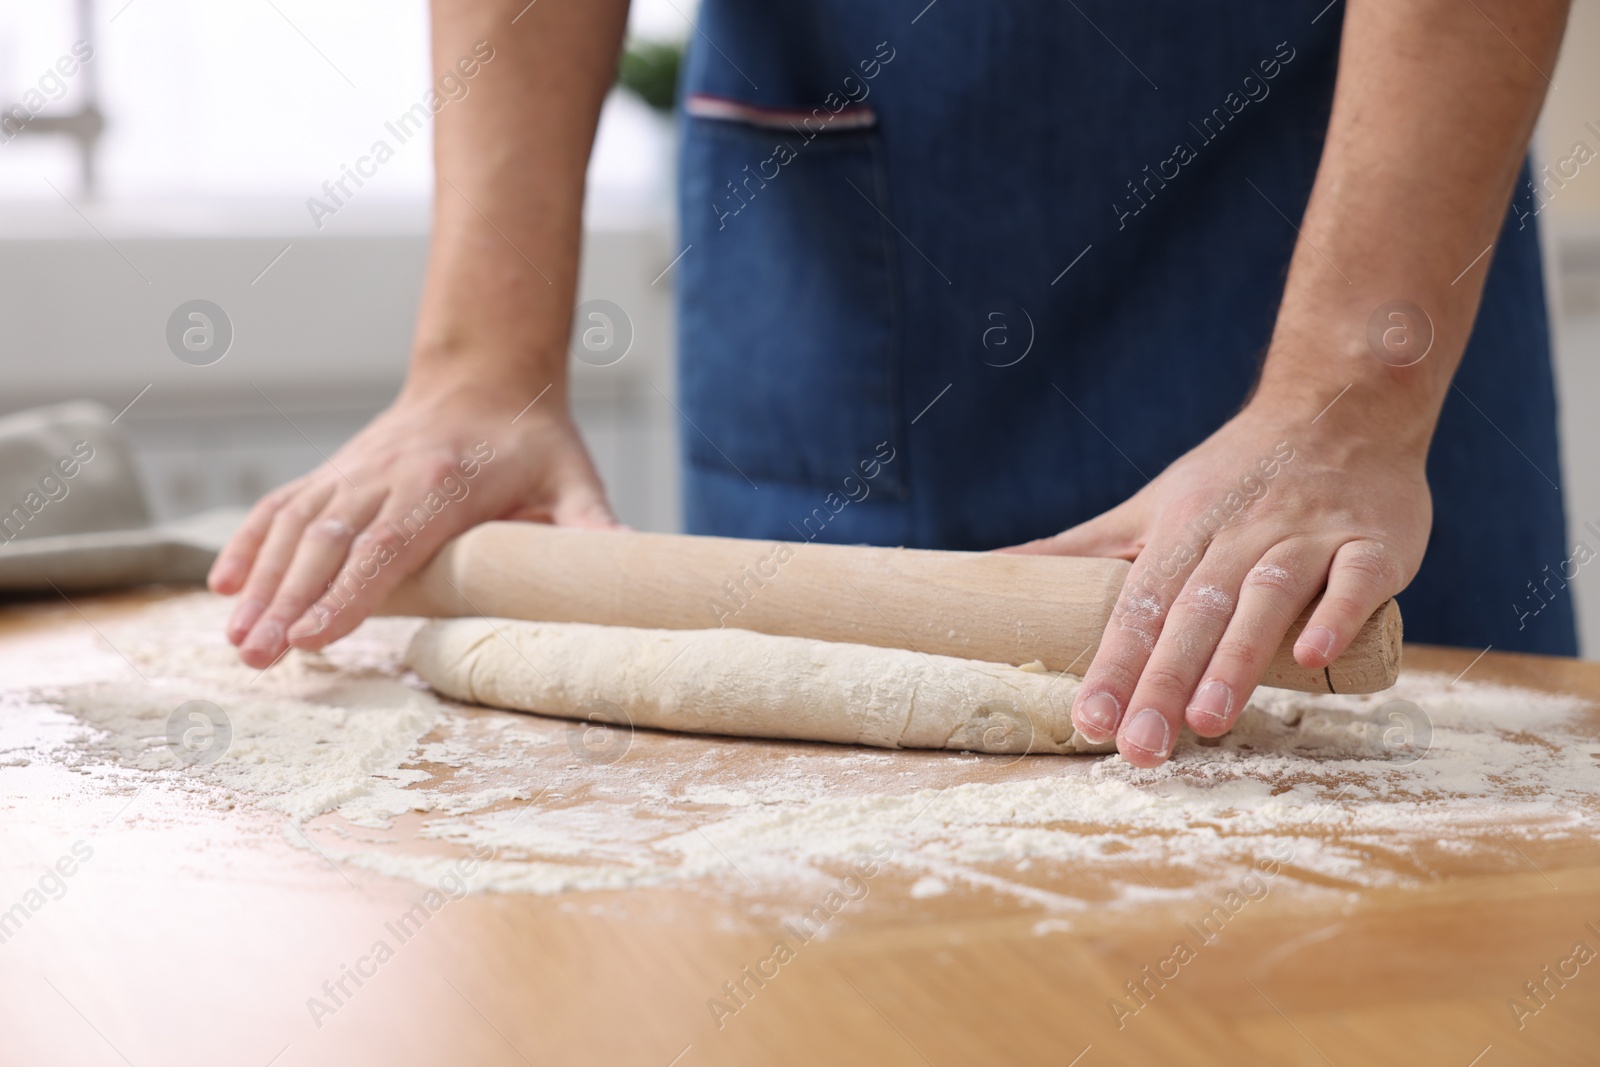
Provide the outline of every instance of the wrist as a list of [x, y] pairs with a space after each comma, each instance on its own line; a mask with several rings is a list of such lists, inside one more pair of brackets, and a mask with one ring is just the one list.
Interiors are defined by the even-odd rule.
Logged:
[[[557, 275], [562, 284], [555, 284], [527, 270], [529, 263], [503, 261], [504, 256], [469, 255], [458, 226], [436, 240], [412, 347], [406, 385], [442, 389], [474, 385], [505, 391], [510, 398], [552, 387], [548, 398], [565, 402], [568, 360], [568, 342], [573, 300], [567, 277]], [[498, 244], [490, 242], [489, 248], [500, 253]]]
[[1372, 292], [1357, 294], [1340, 284], [1340, 292], [1325, 291], [1321, 300], [1295, 299], [1287, 293], [1258, 383], [1247, 406], [1255, 411], [1271, 411], [1279, 421], [1319, 438], [1363, 440], [1420, 463], [1425, 460], [1440, 410], [1470, 330], [1472, 308], [1460, 308], [1434, 298], [1425, 303]]
[[1432, 401], [1398, 395], [1387, 382], [1353, 374], [1340, 383], [1331, 377], [1268, 382], [1265, 378], [1237, 417], [1244, 421], [1257, 424], [1299, 448], [1341, 467], [1367, 456], [1383, 455], [1392, 461], [1423, 469], [1437, 419], [1438, 405]]
[[469, 406], [481, 410], [505, 410], [522, 414], [518, 421], [568, 417], [568, 383], [564, 352], [561, 359], [520, 357], [503, 347], [484, 348], [474, 347], [463, 349], [417, 348], [396, 403], [441, 406]]

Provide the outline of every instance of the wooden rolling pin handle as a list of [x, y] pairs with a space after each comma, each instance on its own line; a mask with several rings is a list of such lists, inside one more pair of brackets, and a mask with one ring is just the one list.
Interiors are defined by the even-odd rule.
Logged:
[[[484, 616], [672, 629], [736, 627], [765, 633], [909, 649], [934, 654], [1017, 664], [1039, 659], [1050, 669], [1082, 673], [1092, 660], [1131, 565], [1122, 560], [881, 548], [559, 528], [537, 523], [486, 523], [457, 538], [392, 594], [381, 613], [429, 616]], [[1262, 684], [1310, 692], [1369, 693], [1390, 687], [1399, 675], [1401, 628], [1398, 608], [1391, 599], [1372, 615], [1344, 654], [1327, 669], [1305, 669], [1293, 661], [1292, 645], [1313, 609], [1308, 608], [1274, 655]]]

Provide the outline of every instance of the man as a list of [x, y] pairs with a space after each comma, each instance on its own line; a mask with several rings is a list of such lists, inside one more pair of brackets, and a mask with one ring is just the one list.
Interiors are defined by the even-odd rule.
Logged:
[[[1352, 0], [1348, 3], [1166, 5], [1014, 3], [705, 0], [685, 81], [679, 336], [691, 532], [1125, 557], [1135, 566], [1073, 710], [1077, 727], [1144, 767], [1167, 759], [1183, 722], [1205, 737], [1229, 730], [1279, 641], [1320, 591], [1322, 602], [1294, 642], [1303, 666], [1328, 666], [1383, 599], [1400, 592], [1412, 640], [1562, 653], [1574, 651], [1571, 599], [1554, 590], [1535, 617], [1516, 607], [1565, 555], [1551, 372], [1536, 233], [1507, 214], [1565, 23], [1561, 0]], [[605, 528], [615, 521], [564, 403], [584, 167], [625, 24], [622, 2], [523, 6], [520, 0], [435, 0], [434, 59], [442, 70], [484, 39], [497, 50], [470, 103], [439, 116], [434, 246], [409, 378], [397, 402], [324, 467], [262, 500], [213, 570], [213, 589], [244, 594], [227, 631], [252, 665], [341, 637], [444, 540], [476, 522], [503, 517]], [[407, 544], [394, 526], [482, 439], [495, 449], [469, 494]], [[385, 563], [347, 597], [330, 598], [328, 582], [381, 549]]]

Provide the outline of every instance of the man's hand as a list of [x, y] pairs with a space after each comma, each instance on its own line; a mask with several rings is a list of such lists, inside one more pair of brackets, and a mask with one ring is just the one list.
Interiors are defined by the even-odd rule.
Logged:
[[1564, 29], [1568, 0], [1348, 0], [1330, 127], [1259, 383], [1248, 408], [1120, 507], [1073, 529], [1014, 551], [1116, 555], [1136, 561], [1073, 712], [1076, 726], [1094, 741], [1117, 735], [1120, 752], [1136, 766], [1153, 766], [1168, 758], [1183, 720], [1202, 735], [1218, 735], [1231, 726], [1293, 619], [1327, 582], [1323, 603], [1294, 644], [1298, 662], [1320, 668], [1339, 655], [1371, 612], [1410, 581], [1419, 567], [1432, 518], [1424, 465], [1438, 414], [1472, 329], [1485, 275]]
[[1395, 454], [1385, 439], [1367, 442], [1311, 424], [1314, 413], [1295, 419], [1248, 408], [1205, 442], [1175, 462], [1126, 503], [1071, 530], [1008, 550], [1021, 553], [1112, 556], [1134, 561], [1112, 619], [1072, 709], [1075, 726], [1093, 742], [1116, 737], [1121, 755], [1136, 766], [1156, 766], [1168, 758], [1185, 721], [1199, 736], [1216, 737], [1232, 727], [1286, 632], [1325, 584], [1327, 592], [1294, 646], [1297, 662], [1321, 669], [1341, 654], [1373, 611], [1414, 577], [1423, 556], [1431, 523], [1431, 504], [1420, 453]]
[[465, 388], [440, 397], [403, 396], [321, 467], [261, 499], [217, 559], [208, 578], [211, 589], [221, 594], [243, 593], [225, 630], [247, 664], [263, 669], [290, 647], [319, 648], [353, 630], [401, 580], [424, 564], [446, 540], [483, 521], [517, 519], [602, 528], [616, 525], [597, 474], [563, 405], [545, 400], [522, 411], [529, 400], [510, 391]]
[[319, 648], [353, 629], [403, 577], [419, 568], [446, 539], [488, 519], [525, 519], [583, 526], [614, 526], [602, 487], [567, 410], [567, 341], [576, 291], [585, 171], [602, 102], [612, 82], [626, 18], [627, 0], [534, 6], [523, 0], [432, 0], [432, 49], [436, 79], [461, 83], [461, 73], [476, 68], [469, 91], [438, 112], [433, 133], [437, 181], [428, 271], [406, 386], [397, 402], [320, 468], [262, 499], [214, 565], [208, 583], [219, 593], [243, 592], [226, 632], [248, 664], [265, 668], [289, 647]]

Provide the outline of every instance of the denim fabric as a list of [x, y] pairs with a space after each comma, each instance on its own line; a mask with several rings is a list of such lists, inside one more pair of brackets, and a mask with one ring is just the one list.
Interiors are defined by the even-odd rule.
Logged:
[[[1238, 410], [1260, 369], [1296, 236], [1321, 152], [1334, 83], [1342, 8], [1261, 0], [1185, 5], [1078, 0], [1076, 8], [1042, 0], [981, 4], [963, 0], [812, 0], [776, 5], [749, 0], [705, 0], [684, 75], [685, 94], [732, 104], [734, 117], [691, 107], [684, 117], [680, 194], [684, 255], [677, 270], [687, 523], [693, 533], [984, 550], [1062, 530], [1118, 504]], [[1568, 654], [1576, 647], [1570, 591], [1527, 616], [1528, 588], [1566, 559], [1553, 384], [1537, 235], [1510, 222], [1493, 254], [1482, 310], [1429, 457], [1437, 518], [1424, 568], [1401, 598], [1410, 640]]]

